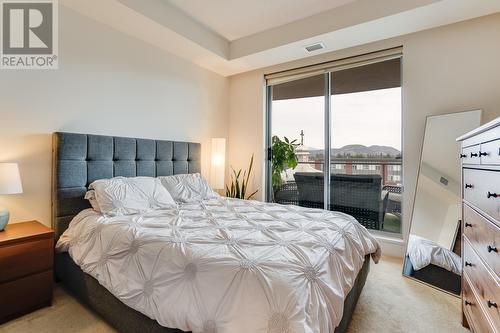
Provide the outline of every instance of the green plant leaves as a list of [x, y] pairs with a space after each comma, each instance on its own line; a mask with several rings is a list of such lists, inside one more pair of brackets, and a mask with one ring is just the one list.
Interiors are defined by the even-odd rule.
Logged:
[[295, 150], [298, 145], [296, 139], [291, 141], [286, 137], [282, 140], [277, 136], [272, 136], [272, 184], [274, 188], [282, 184], [281, 174], [287, 169], [290, 168], [294, 169], [298, 164], [298, 160], [296, 155]]
[[249, 167], [247, 173], [246, 169], [243, 173], [241, 169], [237, 171], [232, 168], [232, 173], [230, 177], [231, 182], [230, 186], [226, 185], [226, 196], [228, 197], [242, 199], [251, 199], [258, 191], [258, 189], [246, 197], [246, 190], [247, 192], [251, 172], [253, 167], [254, 155], [252, 154]]
[[[272, 186], [276, 187], [282, 184], [282, 180], [281, 175], [286, 169], [290, 168], [294, 169], [298, 164], [298, 160], [295, 151], [296, 147], [299, 146], [296, 139], [291, 141], [285, 136], [282, 141], [278, 136], [272, 136]], [[248, 199], [252, 198], [258, 191], [257, 190], [247, 196], [248, 186], [254, 162], [254, 155], [252, 154], [248, 170], [242, 171], [241, 169], [237, 171], [232, 168], [232, 171], [230, 179], [230, 184], [226, 186], [226, 196], [231, 198]]]

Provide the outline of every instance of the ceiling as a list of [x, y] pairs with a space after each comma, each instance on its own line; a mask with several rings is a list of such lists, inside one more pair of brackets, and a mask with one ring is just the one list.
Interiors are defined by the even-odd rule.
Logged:
[[[500, 12], [500, 0], [213, 0], [60, 0], [60, 4], [120, 31], [224, 76], [228, 76], [291, 61], [394, 37], [482, 16]], [[311, 53], [306, 52], [303, 47], [320, 41], [324, 43], [325, 48]]]
[[199, 22], [218, 34], [231, 41], [286, 24], [356, 1], [357, 0], [244, 0], [164, 0], [185, 13], [190, 17]]

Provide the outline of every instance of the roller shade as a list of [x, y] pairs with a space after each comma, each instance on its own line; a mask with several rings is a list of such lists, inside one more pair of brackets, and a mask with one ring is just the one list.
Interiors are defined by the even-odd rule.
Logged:
[[280, 84], [273, 86], [273, 100], [277, 100], [292, 99], [309, 97], [324, 96], [325, 76], [323, 74], [318, 75], [302, 79], [292, 81]]
[[332, 94], [342, 94], [390, 88], [401, 87], [401, 48], [378, 52], [375, 54], [371, 54], [371, 58], [367, 55], [296, 69], [290, 71], [271, 74], [266, 76], [267, 84], [273, 86], [273, 100], [278, 100], [311, 97], [324, 96], [325, 73], [331, 72]]
[[400, 58], [390, 60], [344, 70], [338, 71], [332, 73], [332, 94], [343, 94], [350, 93], [399, 87], [401, 86], [401, 73]]

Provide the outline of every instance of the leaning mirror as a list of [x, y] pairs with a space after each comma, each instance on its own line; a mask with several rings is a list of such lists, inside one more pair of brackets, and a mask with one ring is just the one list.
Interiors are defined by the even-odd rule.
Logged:
[[480, 125], [481, 111], [476, 110], [436, 116], [427, 117], [416, 192], [406, 254], [404, 263], [403, 274], [408, 277], [415, 279], [455, 295], [460, 295], [461, 287], [461, 243], [460, 232], [461, 206], [461, 179], [459, 154], [461, 146], [456, 142], [456, 138]]

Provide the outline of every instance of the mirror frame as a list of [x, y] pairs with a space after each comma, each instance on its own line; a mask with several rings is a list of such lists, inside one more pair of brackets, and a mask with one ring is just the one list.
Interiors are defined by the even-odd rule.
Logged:
[[[405, 236], [405, 249], [403, 257], [403, 263], [402, 276], [404, 277], [428, 286], [460, 299], [461, 296], [448, 291], [408, 275], [404, 275], [404, 269], [406, 258], [406, 254], [408, 250], [408, 243], [409, 237], [411, 233], [411, 229], [413, 222], [413, 218], [416, 200], [421, 168], [424, 149], [425, 137], [427, 130], [427, 125], [430, 118], [457, 114], [462, 113], [475, 111], [479, 111], [480, 124], [482, 121], [482, 116], [483, 114], [482, 109], [473, 109], [469, 110], [454, 112], [450, 112], [441, 114], [427, 115], [425, 121], [424, 132], [422, 137], [421, 144], [419, 163], [417, 171], [417, 175], [414, 192], [409, 225], [408, 228], [408, 232]], [[458, 227], [455, 233], [455, 237], [458, 231]], [[461, 257], [463, 257], [463, 248], [462, 250]], [[462, 184], [462, 174], [460, 177]], [[463, 197], [462, 192], [461, 195]], [[462, 217], [463, 219], [463, 212]]]

